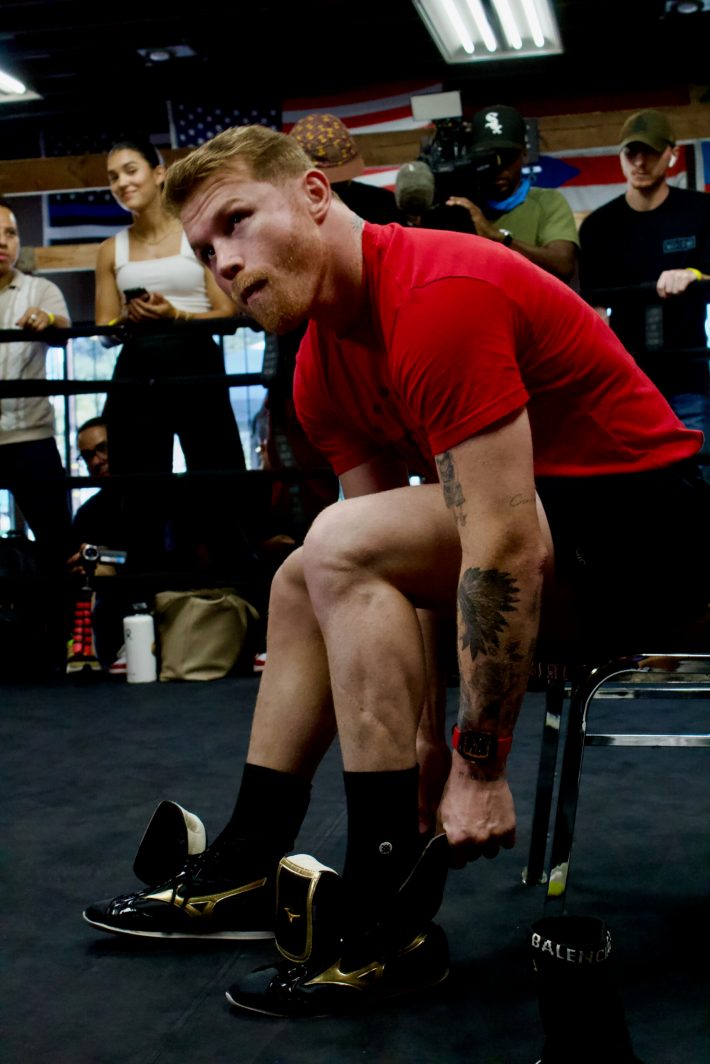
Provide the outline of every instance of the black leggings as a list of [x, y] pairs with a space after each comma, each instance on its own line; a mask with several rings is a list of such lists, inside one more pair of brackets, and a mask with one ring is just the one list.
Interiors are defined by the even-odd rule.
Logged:
[[[174, 335], [150, 333], [127, 340], [118, 358], [113, 380], [135, 379], [144, 382], [126, 390], [116, 389], [108, 398], [105, 408], [111, 474], [169, 473], [172, 469], [173, 437], [178, 434], [189, 472], [216, 471], [243, 472], [245, 463], [239, 432], [223, 378], [224, 366], [220, 349], [210, 336], [184, 335], [177, 326]], [[186, 563], [186, 551], [208, 548], [211, 564], [233, 554], [234, 543], [243, 541], [242, 522], [247, 516], [241, 512], [238, 492], [233, 484], [219, 479], [183, 484], [139, 480], [125, 485], [129, 568], [142, 571], [171, 568], [177, 558], [181, 569]], [[215, 383], [169, 384], [167, 377], [214, 375]]]
[[[189, 471], [214, 470], [244, 470], [245, 462], [239, 433], [225, 384], [218, 378], [225, 376], [221, 350], [209, 336], [183, 337], [157, 334], [130, 339], [124, 346], [115, 365], [114, 380], [137, 379], [146, 382], [127, 391], [117, 390], [110, 395], [105, 408], [112, 473], [168, 472], [172, 469], [173, 437], [178, 434]], [[216, 377], [215, 383], [174, 385], [165, 382], [166, 377], [186, 377], [208, 375]]]

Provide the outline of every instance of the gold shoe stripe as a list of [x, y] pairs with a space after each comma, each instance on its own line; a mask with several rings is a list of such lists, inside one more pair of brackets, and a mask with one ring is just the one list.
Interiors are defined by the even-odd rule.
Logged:
[[[375, 960], [357, 969], [350, 971], [343, 971], [340, 967], [340, 961], [336, 961], [332, 966], [308, 980], [306, 985], [329, 984], [346, 984], [363, 991], [385, 976], [385, 963]], [[416, 936], [414, 940], [400, 950], [397, 955], [401, 956], [414, 951], [423, 946], [427, 937], [426, 932]]]
[[263, 887], [266, 882], [266, 877], [227, 891], [200, 896], [196, 895], [183, 899], [172, 889], [145, 895], [146, 898], [173, 905], [181, 909], [191, 916], [203, 918], [211, 916], [217, 905], [222, 901]]

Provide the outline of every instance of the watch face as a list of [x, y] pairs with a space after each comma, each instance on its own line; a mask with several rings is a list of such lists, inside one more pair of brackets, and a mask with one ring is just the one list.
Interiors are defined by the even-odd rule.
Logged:
[[497, 739], [495, 735], [473, 731], [465, 731], [460, 733], [457, 749], [459, 754], [466, 759], [474, 761], [487, 761], [493, 759], [496, 751]]

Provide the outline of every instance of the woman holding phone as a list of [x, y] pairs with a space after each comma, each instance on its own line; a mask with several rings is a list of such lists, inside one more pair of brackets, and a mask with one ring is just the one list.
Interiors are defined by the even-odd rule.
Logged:
[[[132, 215], [132, 224], [100, 245], [96, 270], [96, 321], [98, 325], [129, 323], [128, 337], [117, 359], [113, 380], [132, 379], [146, 382], [129, 389], [115, 389], [109, 396], [105, 409], [111, 474], [171, 472], [174, 436], [179, 436], [188, 471], [241, 471], [246, 467], [240, 437], [224, 380], [223, 354], [208, 332], [189, 327], [192, 320], [235, 317], [238, 310], [193, 253], [178, 219], [165, 212], [160, 195], [166, 169], [156, 149], [149, 144], [123, 140], [112, 147], [107, 157], [108, 182], [115, 200]], [[163, 493], [150, 481], [143, 490], [132, 490], [142, 526], [156, 507], [155, 497]], [[215, 382], [169, 385], [166, 377], [212, 376]], [[230, 486], [219, 484], [207, 493], [211, 497], [226, 494]], [[156, 560], [145, 538], [139, 540], [148, 550], [147, 562]]]

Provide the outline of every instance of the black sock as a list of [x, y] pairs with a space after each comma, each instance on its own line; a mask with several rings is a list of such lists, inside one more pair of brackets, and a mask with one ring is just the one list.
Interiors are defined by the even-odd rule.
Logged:
[[218, 841], [232, 843], [243, 842], [249, 847], [267, 854], [278, 855], [278, 859], [292, 849], [308, 808], [311, 786], [309, 781], [299, 776], [252, 764], [245, 763], [241, 785], [232, 816], [221, 833]]
[[344, 772], [344, 778], [348, 815], [348, 839], [343, 877], [352, 916], [361, 927], [366, 927], [390, 904], [422, 852], [422, 841], [418, 828], [418, 765], [410, 769], [378, 772]]

